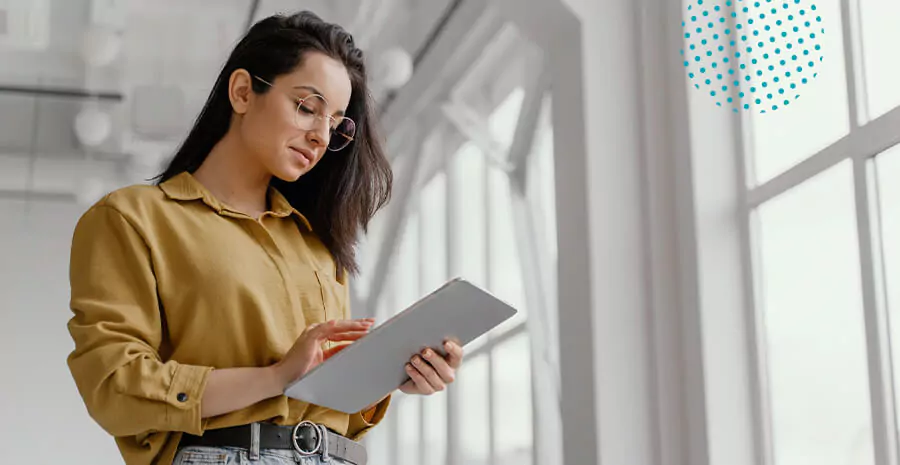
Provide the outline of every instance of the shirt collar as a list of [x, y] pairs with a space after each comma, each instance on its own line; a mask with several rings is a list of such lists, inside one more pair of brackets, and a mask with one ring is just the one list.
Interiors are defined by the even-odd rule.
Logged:
[[[184, 201], [201, 200], [207, 205], [218, 213], [229, 212], [237, 213], [216, 198], [190, 173], [185, 171], [172, 177], [160, 184], [160, 188], [168, 198], [178, 201]], [[274, 187], [269, 187], [270, 211], [266, 213], [282, 218], [292, 215], [296, 215], [302, 224], [312, 231], [311, 225], [304, 215], [294, 208], [284, 196]]]

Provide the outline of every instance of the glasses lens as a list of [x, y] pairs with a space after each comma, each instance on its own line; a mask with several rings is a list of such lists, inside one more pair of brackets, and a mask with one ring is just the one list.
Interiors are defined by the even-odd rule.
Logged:
[[315, 128], [320, 115], [324, 115], [326, 104], [323, 98], [317, 95], [311, 95], [304, 98], [300, 101], [296, 110], [296, 122], [298, 127], [304, 130], [311, 130]]
[[296, 123], [299, 128], [305, 130], [313, 130], [323, 120], [327, 120], [329, 128], [331, 133], [329, 141], [328, 150], [337, 151], [346, 147], [354, 138], [356, 130], [356, 124], [352, 119], [344, 117], [334, 117], [326, 116], [327, 105], [323, 97], [313, 94], [303, 99], [299, 104], [296, 111]]
[[345, 117], [341, 118], [338, 118], [336, 127], [332, 132], [328, 148], [333, 151], [337, 151], [346, 147], [354, 138], [356, 131], [356, 124], [352, 119]]

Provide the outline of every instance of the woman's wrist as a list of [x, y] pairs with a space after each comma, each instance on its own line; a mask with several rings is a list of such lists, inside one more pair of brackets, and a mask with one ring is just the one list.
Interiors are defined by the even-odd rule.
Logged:
[[266, 393], [268, 394], [268, 398], [275, 397], [283, 394], [290, 381], [281, 364], [277, 363], [263, 369], [264, 374], [263, 381], [266, 386]]

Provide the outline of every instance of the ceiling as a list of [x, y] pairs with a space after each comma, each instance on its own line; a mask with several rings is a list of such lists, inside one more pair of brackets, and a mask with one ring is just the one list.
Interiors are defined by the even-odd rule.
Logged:
[[[0, 0], [0, 63], [0, 137], [0, 198], [25, 196], [30, 199], [64, 200], [87, 196], [154, 175], [160, 163], [173, 152], [200, 109], [225, 58], [248, 25], [271, 14], [309, 9], [326, 19], [343, 25], [352, 33], [372, 64], [386, 50], [399, 46], [414, 57], [422, 52], [453, 0], [258, 0]], [[87, 108], [109, 114], [109, 136], [100, 145], [88, 147], [78, 140], [73, 125], [78, 114]], [[96, 47], [93, 56], [102, 62], [91, 62], [83, 52], [86, 37], [107, 37], [101, 33], [119, 38], [120, 49]], [[387, 91], [375, 84], [376, 100], [385, 100]], [[112, 61], [103, 63], [104, 50]]]

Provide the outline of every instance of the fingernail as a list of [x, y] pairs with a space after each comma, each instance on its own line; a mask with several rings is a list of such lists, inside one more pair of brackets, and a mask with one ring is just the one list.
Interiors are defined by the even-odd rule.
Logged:
[[432, 352], [429, 350], [425, 350], [423, 353], [426, 358], [430, 358], [432, 356]]

